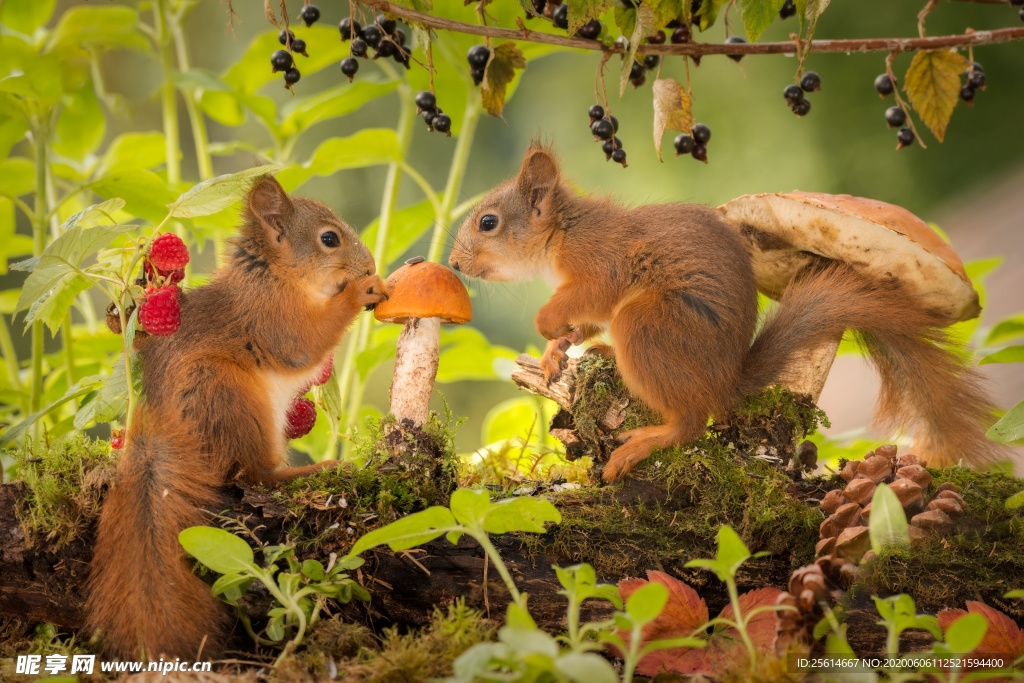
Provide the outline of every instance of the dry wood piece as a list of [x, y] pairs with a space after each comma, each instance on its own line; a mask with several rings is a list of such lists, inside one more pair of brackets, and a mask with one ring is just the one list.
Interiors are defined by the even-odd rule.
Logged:
[[549, 385], [546, 381], [538, 359], [527, 354], [522, 354], [515, 359], [516, 367], [511, 374], [513, 381], [521, 388], [531, 393], [551, 399], [566, 411], [570, 411], [573, 403], [578, 359], [569, 359], [566, 367], [562, 372], [560, 378]]

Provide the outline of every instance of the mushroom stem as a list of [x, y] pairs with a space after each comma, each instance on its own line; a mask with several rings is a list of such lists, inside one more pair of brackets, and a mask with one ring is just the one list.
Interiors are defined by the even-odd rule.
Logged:
[[795, 354], [790, 370], [785, 373], [781, 379], [781, 383], [795, 393], [809, 394], [814, 402], [817, 403], [826, 381], [830, 369], [835, 359], [838, 347], [842, 339], [841, 336], [819, 346]]
[[410, 420], [414, 426], [421, 426], [427, 422], [429, 415], [429, 402], [438, 367], [441, 318], [410, 318], [405, 324], [397, 341], [395, 367], [390, 395], [391, 410], [400, 425], [406, 420]]

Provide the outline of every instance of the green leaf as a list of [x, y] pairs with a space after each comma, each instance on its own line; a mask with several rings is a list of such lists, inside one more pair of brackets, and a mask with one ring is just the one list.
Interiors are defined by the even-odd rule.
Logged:
[[611, 4], [610, 0], [568, 0], [568, 33], [570, 36], [575, 34], [578, 29], [590, 21], [599, 17]]
[[188, 90], [199, 90], [205, 92], [231, 92], [231, 87], [217, 76], [208, 70], [200, 68], [193, 68], [187, 71], [175, 71], [173, 78], [174, 83], [176, 87]]
[[14, 202], [7, 198], [0, 196], [0, 275], [5, 275], [8, 271], [8, 259], [17, 258], [29, 255], [33, 252], [33, 245], [32, 238], [28, 236], [15, 234], [16, 226]]
[[869, 531], [872, 549], [879, 555], [885, 547], [893, 546], [909, 547], [910, 541], [907, 519], [902, 506], [895, 493], [885, 483], [879, 483], [872, 498]]
[[35, 165], [31, 160], [20, 157], [13, 157], [0, 161], [0, 191], [7, 195], [17, 197], [35, 191]]
[[505, 626], [499, 630], [498, 636], [501, 641], [511, 646], [516, 653], [522, 656], [538, 655], [554, 659], [558, 654], [558, 645], [554, 638], [541, 630], [521, 627]]
[[1024, 362], [1024, 345], [1015, 345], [1000, 350], [985, 356], [979, 361], [979, 365], [998, 363], [1009, 363]]
[[254, 555], [251, 547], [242, 539], [222, 529], [205, 526], [195, 526], [183, 530], [179, 535], [179, 541], [186, 551], [205, 566], [221, 574], [227, 574], [245, 572], [254, 569]]
[[93, 390], [98, 381], [91, 378], [87, 378], [69, 388], [62, 397], [38, 411], [30, 415], [24, 420], [0, 433], [0, 447], [5, 447], [17, 439], [34, 423], [65, 403], [85, 395]]
[[514, 41], [506, 41], [494, 47], [487, 67], [484, 81], [481, 87], [481, 99], [484, 109], [493, 116], [501, 118], [505, 103], [506, 95], [506, 89], [516, 75], [516, 71], [526, 69], [527, 63], [522, 53]]
[[571, 652], [557, 658], [554, 664], [555, 668], [568, 679], [577, 683], [617, 683], [619, 679], [610, 663], [602, 657], [594, 653], [586, 652]]
[[383, 527], [372, 531], [360, 538], [349, 552], [349, 556], [356, 555], [376, 546], [387, 544], [393, 551], [411, 548], [434, 539], [451, 530], [457, 525], [455, 518], [447, 508], [435, 506], [419, 512], [409, 515]]
[[622, 69], [620, 79], [620, 99], [624, 95], [635, 58], [636, 52], [642, 40], [653, 32], [655, 20], [653, 12], [649, 5], [645, 3], [640, 5], [636, 8], [633, 29], [628, 35], [629, 48], [622, 62]]
[[1011, 496], [1006, 500], [1005, 507], [1008, 509], [1016, 509], [1024, 507], [1024, 490], [1023, 490]]
[[111, 142], [95, 174], [98, 179], [110, 174], [139, 169], [152, 169], [166, 163], [166, 143], [164, 135], [159, 132], [154, 131], [143, 133], [128, 133], [120, 135]]
[[241, 199], [251, 186], [253, 180], [262, 176], [275, 174], [284, 167], [277, 164], [267, 164], [232, 174], [223, 175], [199, 183], [183, 194], [169, 206], [172, 217], [188, 218], [214, 214], [232, 205]]
[[[83, 429], [91, 422], [108, 422], [123, 416], [127, 407], [128, 394], [124, 360], [124, 355], [120, 354], [112, 365], [112, 374], [106, 377], [98, 376], [102, 383], [97, 393], [77, 411], [73, 423], [77, 429]], [[131, 352], [129, 359], [132, 375], [132, 380], [138, 396], [142, 394], [142, 366], [135, 352]]]
[[46, 24], [54, 12], [55, 0], [5, 0], [0, 15], [0, 21], [9, 28], [19, 32], [31, 35], [38, 28]]
[[281, 641], [284, 637], [283, 615], [277, 615], [268, 622], [266, 629], [267, 638], [275, 642]]
[[696, 14], [698, 26], [702, 32], [706, 30], [714, 24], [721, 8], [727, 4], [730, 0], [704, 0]]
[[989, 626], [988, 622], [981, 613], [969, 613], [955, 620], [948, 628], [945, 635], [945, 640], [952, 652], [966, 654], [971, 653], [982, 641]]
[[150, 44], [138, 28], [138, 15], [134, 9], [121, 5], [110, 5], [106, 6], [82, 6], [72, 7], [63, 13], [49, 40], [50, 50], [62, 48], [74, 50], [86, 49], [100, 52], [120, 48], [147, 53], [151, 52]]
[[946, 49], [940, 50], [922, 50], [916, 53], [908, 69], [905, 79], [905, 89], [911, 104], [939, 142], [943, 141], [945, 132], [954, 109], [958, 101], [961, 87], [961, 74], [969, 65], [967, 59], [957, 52]]
[[1022, 401], [1006, 412], [986, 433], [987, 438], [997, 441], [1007, 443], [1012, 443], [1024, 440], [1024, 401]]
[[[397, 260], [432, 227], [436, 219], [432, 202], [426, 199], [418, 203], [401, 209], [392, 214], [391, 221], [387, 235], [387, 242], [384, 257], [379, 265], [382, 271]], [[379, 217], [365, 228], [360, 235], [361, 240], [372, 248], [376, 241], [379, 224]], [[441, 194], [436, 197], [440, 202]]]
[[167, 216], [167, 205], [175, 200], [176, 193], [169, 189], [164, 179], [151, 171], [142, 169], [116, 171], [94, 182], [92, 188], [95, 193], [107, 199], [120, 198], [125, 201], [125, 210], [131, 214], [158, 224]]
[[0, 158], [7, 158], [13, 146], [23, 138], [29, 129], [28, 125], [24, 121], [14, 118], [10, 118], [5, 120], [0, 120]]
[[301, 571], [304, 576], [314, 581], [322, 581], [326, 579], [326, 574], [323, 565], [318, 561], [311, 559], [303, 560]]
[[1024, 315], [1016, 315], [998, 322], [988, 335], [985, 341], [985, 346], [990, 346], [1004, 343], [1024, 337]]
[[1018, 589], [1007, 592], [1004, 596], [1004, 598], [1009, 599], [1024, 599], [1024, 589]]
[[[253, 94], [265, 84], [273, 82], [280, 84], [280, 74], [272, 74], [268, 57], [281, 46], [277, 39], [278, 29], [273, 29], [255, 37], [249, 45], [244, 55], [234, 61], [233, 66], [223, 75], [223, 80], [235, 89], [243, 93]], [[296, 54], [297, 67], [301, 72], [304, 80], [321, 69], [328, 67], [337, 68], [337, 64], [348, 55], [348, 45], [339, 40], [338, 30], [336, 26], [318, 25], [308, 28], [292, 23], [291, 28], [307, 45], [308, 58]], [[327, 25], [331, 22], [320, 22]]]
[[278, 180], [287, 190], [292, 191], [301, 185], [314, 175], [329, 176], [340, 170], [364, 167], [388, 163], [401, 159], [396, 132], [391, 129], [379, 129], [364, 129], [353, 135], [345, 138], [331, 138], [321, 143], [309, 161], [300, 166], [287, 168], [278, 173]]
[[540, 420], [544, 418], [538, 414], [538, 406], [537, 399], [532, 396], [505, 400], [491, 408], [484, 419], [482, 430], [483, 444], [492, 444], [516, 437], [521, 437], [525, 439], [527, 434], [532, 430], [534, 438], [538, 438], [541, 427]]
[[450, 509], [458, 523], [468, 527], [481, 527], [491, 505], [489, 494], [486, 489], [458, 489], [450, 496]]
[[98, 100], [92, 83], [88, 82], [82, 89], [65, 97], [65, 105], [61, 109], [57, 120], [52, 147], [58, 154], [81, 162], [86, 156], [95, 152], [102, 142], [106, 132], [106, 122], [103, 110]]
[[752, 555], [737, 533], [729, 525], [725, 525], [720, 528], [717, 538], [717, 552], [716, 557], [717, 561], [727, 568], [730, 576], [734, 576], [738, 568]]
[[462, 325], [457, 327], [449, 326], [442, 327], [441, 340], [441, 350], [436, 382], [445, 383], [466, 380], [482, 380], [507, 379], [514, 364], [514, 359], [518, 354], [512, 349], [495, 344], [491, 344], [480, 331], [467, 325]]
[[484, 521], [484, 528], [488, 533], [501, 534], [517, 531], [540, 533], [546, 533], [545, 523], [550, 522], [557, 524], [561, 522], [561, 514], [553, 504], [545, 498], [535, 497], [522, 497], [509, 499], [493, 503], [487, 511]]
[[784, 3], [784, 0], [741, 0], [742, 17], [746, 31], [747, 37], [750, 42], [755, 42], [777, 16]]
[[253, 582], [253, 578], [242, 574], [231, 573], [223, 575], [216, 580], [210, 588], [214, 596], [223, 595], [225, 600], [232, 603], [237, 602]]
[[651, 581], [635, 591], [626, 602], [626, 611], [636, 626], [641, 626], [651, 622], [660, 614], [668, 599], [668, 590], [663, 584]]
[[308, 98], [296, 98], [280, 109], [283, 120], [280, 127], [283, 135], [290, 136], [308, 129], [320, 122], [355, 112], [368, 102], [394, 91], [398, 85], [399, 81], [391, 81], [383, 83], [359, 80], [351, 84], [345, 83], [326, 90]]

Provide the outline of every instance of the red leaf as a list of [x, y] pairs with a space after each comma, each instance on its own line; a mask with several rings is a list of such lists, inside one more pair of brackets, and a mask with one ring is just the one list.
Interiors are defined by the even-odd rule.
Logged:
[[[661, 614], [651, 623], [643, 628], [643, 644], [655, 640], [690, 636], [693, 630], [706, 623], [709, 617], [706, 604], [693, 589], [683, 582], [667, 574], [657, 571], [647, 571], [650, 580], [664, 585], [669, 590], [668, 600]], [[624, 602], [635, 591], [649, 582], [641, 579], [627, 579], [619, 582], [618, 587]]]
[[[766, 610], [755, 615], [747, 624], [747, 633], [759, 655], [772, 649], [776, 633], [776, 611], [770, 611]], [[770, 587], [764, 587], [739, 596], [738, 600], [743, 614], [747, 615], [756, 608], [767, 606], [774, 606], [778, 597], [783, 591]], [[719, 617], [734, 620], [732, 606], [728, 605], [723, 610]]]
[[988, 623], [988, 628], [982, 641], [972, 653], [980, 655], [993, 655], [997, 654], [1010, 655], [1011, 659], [1015, 659], [1024, 653], [1024, 632], [1015, 622], [1002, 612], [980, 602], [967, 601], [968, 612], [981, 614]]
[[960, 609], [944, 609], [937, 614], [936, 617], [941, 630], [945, 634], [952, 623], [968, 613], [964, 610]]

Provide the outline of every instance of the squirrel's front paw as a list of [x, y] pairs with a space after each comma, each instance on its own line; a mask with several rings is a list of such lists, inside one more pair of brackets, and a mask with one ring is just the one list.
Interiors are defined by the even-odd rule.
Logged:
[[545, 351], [540, 361], [540, 366], [544, 373], [546, 383], [549, 385], [560, 378], [562, 372], [566, 367], [568, 359], [566, 352], [572, 344], [568, 337], [564, 336], [550, 341], [549, 341]]
[[375, 274], [360, 279], [356, 284], [356, 295], [358, 303], [367, 310], [371, 310], [375, 305], [388, 298], [384, 291], [384, 284], [379, 275]]

